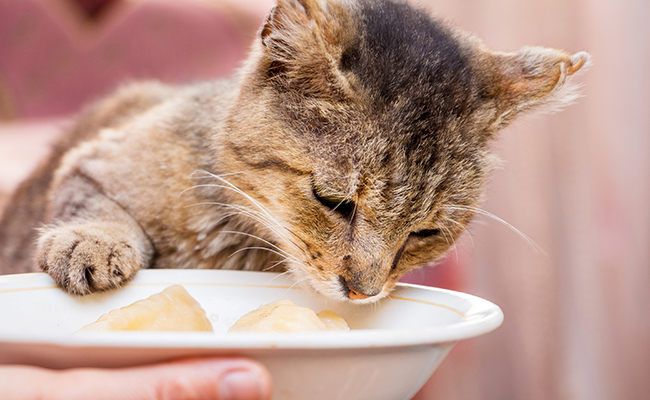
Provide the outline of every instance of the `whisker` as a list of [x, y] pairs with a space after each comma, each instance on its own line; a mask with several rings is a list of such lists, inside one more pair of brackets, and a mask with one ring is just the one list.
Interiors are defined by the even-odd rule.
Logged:
[[358, 200], [359, 195], [357, 193], [356, 197], [357, 196], [356, 200], [354, 202], [354, 206], [352, 214], [350, 218], [350, 221], [353, 221], [355, 216], [358, 204]]
[[302, 278], [302, 279], [297, 280], [286, 290], [284, 294], [286, 295], [291, 290], [295, 287], [299, 285], [306, 280], [304, 279], [306, 278]]
[[232, 253], [228, 258], [230, 258], [241, 252], [248, 250], [265, 250], [275, 254], [282, 257], [287, 257], [277, 251], [265, 247], [257, 246], [249, 246], [240, 249]]
[[[200, 203], [195, 203], [186, 207], [202, 205], [218, 205], [225, 208], [231, 208], [240, 211], [236, 213], [231, 213], [221, 217], [215, 224], [216, 225], [224, 219], [236, 215], [242, 215], [247, 216], [254, 220], [258, 222], [271, 231], [276, 233], [281, 236], [276, 227], [272, 223], [265, 219], [265, 217], [258, 212], [249, 208], [244, 206], [234, 205], [224, 203], [214, 202], [204, 202]], [[289, 242], [291, 244], [296, 247], [295, 243]]]
[[[197, 170], [190, 174], [190, 178], [202, 179], [203, 178], [212, 178], [217, 174], [213, 174], [203, 170]], [[229, 173], [221, 174], [217, 175], [221, 177], [227, 176], [230, 176], [242, 174], [249, 172], [250, 171], [240, 171], [239, 172], [235, 172]], [[198, 173], [205, 173], [206, 175], [198, 177], [194, 176]]]
[[306, 280], [306, 278], [302, 278], [302, 279], [297, 280], [290, 286], [288, 290], [290, 290], [299, 285]]
[[285, 272], [280, 273], [271, 279], [271, 281], [272, 281], [281, 276], [284, 276], [286, 274], [291, 274], [291, 271], [289, 270], [288, 270], [284, 271]]
[[272, 243], [255, 235], [248, 233], [244, 232], [232, 231], [219, 231], [222, 233], [229, 233], [242, 235], [253, 238], [259, 240], [272, 247], [277, 251], [281, 253], [285, 257], [292, 260], [293, 261], [298, 261], [295, 257], [288, 253], [284, 250]]
[[475, 248], [475, 243], [473, 237], [467, 228], [460, 223], [450, 218], [444, 217], [444, 220], [448, 221], [459, 226], [462, 230], [462, 231], [466, 232], [470, 239], [472, 246], [472, 248]]
[[448, 241], [447, 242], [447, 237], [445, 234], [445, 239], [452, 250], [454, 251], [457, 265], [459, 262], [459, 258], [458, 253], [456, 249], [456, 243], [450, 230], [446, 226], [442, 226], [443, 229], [447, 231], [447, 232], [450, 236], [452, 242], [450, 245]]
[[[204, 170], [197, 170], [191, 176], [199, 179], [210, 178], [216, 179], [217, 183], [201, 183], [184, 190], [181, 194], [185, 193], [190, 190], [206, 187], [229, 191], [241, 196], [251, 204], [251, 206], [213, 202], [203, 202], [194, 204], [191, 206], [204, 205], [215, 205], [231, 211], [220, 217], [218, 224], [224, 219], [236, 216], [247, 217], [258, 223], [275, 234], [278, 239], [283, 243], [301, 253], [305, 251], [302, 247], [308, 248], [307, 243], [299, 236], [284, 226], [279, 221], [267, 207], [226, 179], [226, 176], [240, 174], [245, 172], [217, 175]], [[272, 269], [288, 261], [299, 266], [303, 265], [299, 259], [268, 240], [246, 232], [232, 231], [221, 231], [221, 233], [229, 233], [241, 235], [256, 239], [269, 246], [247, 247], [238, 250], [229, 256], [231, 257], [245, 250], [259, 249], [268, 251], [277, 255], [283, 259], [264, 270]], [[297, 279], [291, 288], [303, 282], [306, 278]]]
[[275, 263], [271, 266], [263, 269], [262, 271], [268, 271], [273, 269], [279, 265], [291, 260], [286, 259]]
[[220, 176], [211, 173], [207, 171], [202, 171], [209, 175], [219, 180], [229, 186], [223, 188], [229, 188], [245, 197], [264, 212], [268, 214], [272, 217], [268, 211], [263, 205], [246, 193], [234, 185], [224, 178]]
[[470, 211], [491, 218], [496, 221], [502, 224], [523, 238], [526, 243], [534, 250], [539, 253], [546, 256], [547, 254], [541, 246], [540, 246], [534, 241], [515, 227], [501, 218], [485, 210], [479, 208], [468, 206], [456, 205], [451, 206], [445, 206], [445, 208], [452, 210], [457, 210]]
[[[202, 171], [223, 182], [224, 182], [224, 185], [214, 184], [209, 184], [197, 185], [185, 190], [201, 187], [214, 187], [232, 191], [243, 196], [248, 200], [255, 206], [260, 209], [263, 215], [278, 228], [285, 229], [275, 218], [263, 205], [246, 193], [225, 179], [219, 176], [210, 173], [206, 171]], [[289, 237], [287, 237], [285, 233], [279, 230], [276, 230], [275, 233], [279, 235], [281, 238], [294, 245], [291, 241]]]
[[[202, 173], [206, 175], [202, 177], [212, 177], [224, 183], [223, 185], [219, 185], [211, 184], [207, 186], [222, 188], [226, 190], [230, 190], [243, 196], [261, 211], [261, 214], [248, 208], [246, 209], [252, 213], [254, 212], [259, 218], [264, 219], [271, 230], [288, 244], [292, 246], [298, 251], [302, 251], [302, 249], [296, 244], [291, 236], [287, 236], [287, 232], [296, 237], [304, 244], [304, 240], [300, 239], [296, 234], [290, 231], [279, 222], [268, 209], [256, 200], [233, 184], [224, 178], [224, 176], [235, 175], [247, 172], [245, 171], [228, 174], [218, 175], [202, 170], [197, 170], [192, 174]], [[197, 185], [193, 187], [200, 187], [204, 185]]]
[[[306, 248], [309, 248], [309, 246], [301, 237], [296, 234], [291, 230], [287, 228], [284, 228], [285, 230], [296, 238], [305, 245]], [[301, 250], [299, 246], [298, 245], [294, 243], [294, 246], [299, 250]]]
[[452, 237], [452, 242], [451, 244], [447, 236], [444, 231], [441, 231], [446, 242], [449, 247], [452, 247], [453, 240], [453, 236], [450, 232], [449, 229], [443, 226], [442, 227], [443, 229], [444, 227], [448, 234], [449, 232], [451, 239]]

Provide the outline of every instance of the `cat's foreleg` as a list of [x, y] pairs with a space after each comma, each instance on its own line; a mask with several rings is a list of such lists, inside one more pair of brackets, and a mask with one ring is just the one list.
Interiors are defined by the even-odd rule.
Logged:
[[42, 269], [50, 275], [65, 290], [74, 294], [86, 294], [118, 287], [132, 278], [139, 269], [147, 267], [151, 261], [154, 251], [152, 243], [136, 220], [122, 207], [103, 193], [101, 186], [91, 179], [80, 174], [75, 174], [60, 180], [50, 193], [49, 213], [52, 224], [42, 229], [37, 248], [36, 259]]

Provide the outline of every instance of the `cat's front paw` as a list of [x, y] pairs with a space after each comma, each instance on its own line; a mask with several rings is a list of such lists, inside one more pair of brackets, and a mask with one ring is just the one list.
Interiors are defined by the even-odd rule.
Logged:
[[73, 294], [82, 295], [97, 291], [102, 291], [119, 287], [134, 276], [138, 269], [145, 267], [146, 263], [145, 258], [138, 249], [136, 242], [128, 227], [118, 223], [106, 222], [88, 222], [80, 224], [58, 226], [45, 230], [39, 241], [37, 259], [42, 269], [49, 274], [63, 289]]

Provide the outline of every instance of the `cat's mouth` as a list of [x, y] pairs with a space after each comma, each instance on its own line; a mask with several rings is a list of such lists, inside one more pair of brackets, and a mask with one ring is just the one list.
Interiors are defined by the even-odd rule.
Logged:
[[346, 301], [351, 301], [360, 304], [366, 304], [375, 302], [387, 296], [393, 287], [386, 281], [381, 287], [374, 289], [363, 289], [349, 282], [342, 276], [338, 276], [337, 280], [339, 286], [340, 298]]
[[354, 285], [349, 283], [343, 276], [339, 275], [338, 279], [343, 293], [346, 298], [353, 300], [364, 300], [369, 299], [378, 295], [383, 291], [381, 289], [367, 290], [361, 289]]
[[320, 294], [337, 301], [353, 302], [356, 304], [366, 304], [375, 302], [387, 296], [393, 287], [389, 282], [385, 282], [376, 289], [363, 289], [359, 285], [351, 284], [343, 275], [337, 275], [325, 277], [321, 276], [315, 276], [306, 271], [302, 268], [295, 269], [291, 268], [293, 274], [297, 282], [302, 283], [308, 283], [310, 287]]

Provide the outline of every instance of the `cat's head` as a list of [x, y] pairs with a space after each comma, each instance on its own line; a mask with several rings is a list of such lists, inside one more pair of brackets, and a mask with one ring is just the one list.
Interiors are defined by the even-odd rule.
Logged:
[[279, 0], [261, 30], [259, 39], [242, 73], [240, 90], [227, 118], [228, 135], [219, 143], [223, 172], [242, 172], [232, 176], [233, 182], [267, 209], [279, 228], [269, 237], [291, 256], [287, 268], [331, 298], [371, 302], [386, 295], [405, 272], [440, 258], [451, 248], [479, 207], [484, 180], [493, 162], [488, 146], [495, 133], [520, 112], [542, 106], [557, 107], [575, 98], [567, 80], [590, 59], [586, 53], [571, 54], [546, 48], [528, 47], [516, 53], [490, 52], [478, 39], [435, 20], [404, 2], [392, 0]]

